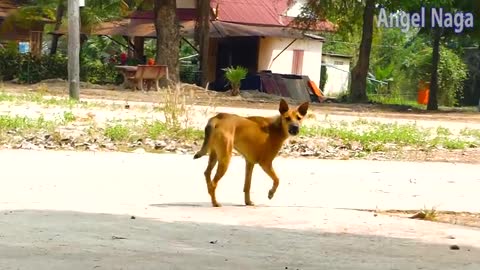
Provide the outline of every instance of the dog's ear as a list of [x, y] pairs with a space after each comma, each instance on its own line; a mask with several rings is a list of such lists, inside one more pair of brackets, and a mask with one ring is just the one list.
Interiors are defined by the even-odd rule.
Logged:
[[282, 98], [280, 101], [279, 110], [280, 114], [282, 114], [282, 115], [288, 111], [289, 109], [289, 107], [286, 101]]
[[298, 112], [303, 116], [305, 116], [307, 113], [309, 105], [309, 102], [305, 102], [301, 104], [297, 109]]

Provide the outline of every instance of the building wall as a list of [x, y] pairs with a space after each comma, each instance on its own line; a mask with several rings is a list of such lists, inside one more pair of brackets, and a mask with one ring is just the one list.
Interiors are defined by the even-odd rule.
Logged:
[[273, 73], [292, 74], [292, 66], [294, 54], [294, 50], [304, 50], [303, 57], [302, 74], [307, 76], [318, 85], [320, 81], [320, 72], [322, 57], [322, 52], [323, 42], [317, 40], [309, 39], [297, 40], [273, 61], [274, 58], [286, 47], [294, 40], [290, 38], [265, 37], [260, 39], [259, 52], [259, 57], [258, 70], [271, 70]]
[[[322, 63], [327, 64], [327, 73], [328, 77], [324, 89], [321, 89], [325, 95], [330, 96], [337, 96], [348, 90], [349, 80], [350, 62], [350, 58], [341, 57], [328, 55], [323, 55]], [[330, 67], [333, 65], [335, 67]]]
[[176, 0], [177, 8], [196, 8], [196, 0]]

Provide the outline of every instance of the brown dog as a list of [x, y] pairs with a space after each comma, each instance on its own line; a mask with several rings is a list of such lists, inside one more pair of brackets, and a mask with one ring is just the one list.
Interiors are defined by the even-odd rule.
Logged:
[[[237, 151], [245, 158], [246, 164], [245, 172], [244, 195], [246, 205], [254, 205], [250, 198], [250, 190], [252, 173], [255, 164], [259, 164], [266, 174], [270, 176], [273, 181], [273, 185], [268, 194], [268, 198], [272, 199], [279, 184], [279, 180], [272, 166], [272, 162], [277, 155], [286, 139], [291, 135], [294, 136], [299, 134], [302, 120], [306, 116], [309, 104], [308, 101], [302, 104], [295, 109], [290, 109], [285, 100], [281, 99], [279, 107], [280, 115], [268, 118], [256, 116], [246, 117], [242, 117], [234, 114], [220, 113], [215, 116], [210, 118], [205, 128], [205, 137], [201, 150], [194, 155], [195, 160], [205, 155], [209, 154], [209, 160], [208, 165], [204, 173], [208, 189], [212, 204], [215, 208], [221, 206], [216, 200], [215, 191], [219, 181], [223, 177], [227, 170], [231, 159], [233, 148]], [[211, 178], [211, 172], [218, 161], [218, 167], [212, 182]]]

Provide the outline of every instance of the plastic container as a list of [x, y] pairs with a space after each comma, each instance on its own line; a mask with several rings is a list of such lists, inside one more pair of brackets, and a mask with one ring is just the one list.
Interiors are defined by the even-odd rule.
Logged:
[[419, 84], [418, 94], [417, 98], [417, 102], [418, 104], [427, 105], [428, 103], [429, 98], [430, 84], [422, 81]]

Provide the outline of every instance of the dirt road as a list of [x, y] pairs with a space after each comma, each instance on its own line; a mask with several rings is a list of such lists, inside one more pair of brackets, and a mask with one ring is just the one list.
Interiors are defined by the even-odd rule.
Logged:
[[[279, 159], [274, 162], [282, 183], [271, 202], [266, 197], [272, 181], [257, 167], [253, 173], [252, 198], [258, 207], [243, 207], [243, 161], [235, 157], [229, 170], [219, 186], [217, 198], [225, 207], [211, 209], [202, 172], [207, 160], [192, 160], [191, 156], [117, 153], [23, 151], [5, 150], [0, 152], [2, 186], [0, 194], [0, 269], [244, 269], [477, 269], [480, 265], [480, 229], [390, 217], [346, 209], [358, 208], [383, 209], [419, 209], [430, 206], [445, 210], [480, 212], [480, 206], [477, 202], [480, 179], [477, 166], [463, 164], [309, 160], [303, 159]], [[461, 250], [451, 250], [450, 245], [458, 245]]]

